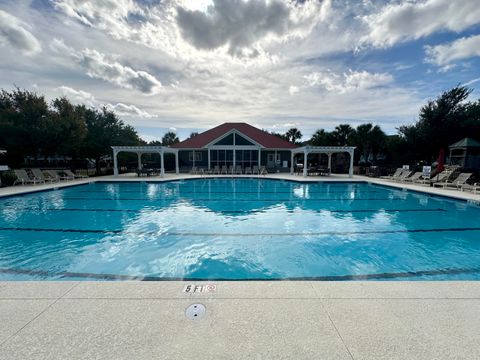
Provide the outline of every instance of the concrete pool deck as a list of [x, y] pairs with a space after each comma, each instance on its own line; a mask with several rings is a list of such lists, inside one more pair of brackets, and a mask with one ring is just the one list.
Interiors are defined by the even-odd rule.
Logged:
[[[342, 282], [296, 281], [183, 282], [179, 281], [147, 282], [134, 281], [116, 282], [21, 282], [0, 282], [0, 359], [191, 359], [480, 359], [480, 281], [444, 281]], [[325, 178], [296, 176], [287, 174], [271, 174], [264, 178], [304, 181], [363, 181], [467, 200], [480, 201], [480, 195], [357, 176], [352, 179], [338, 174]], [[164, 177], [138, 178], [132, 175], [93, 178], [53, 184], [0, 188], [0, 197], [99, 181], [159, 181], [194, 178], [201, 176], [168, 174]], [[186, 318], [185, 309], [194, 302], [206, 306], [205, 316], [192, 321]], [[206, 284], [215, 285], [215, 291], [185, 292], [185, 288], [204, 291]]]
[[6, 196], [19, 195], [32, 192], [47, 190], [91, 183], [96, 182], [160, 182], [178, 180], [198, 179], [207, 178], [253, 178], [268, 179], [287, 180], [301, 182], [329, 182], [333, 181], [340, 182], [368, 182], [373, 184], [384, 185], [403, 190], [402, 189], [422, 192], [431, 195], [437, 195], [469, 201], [480, 202], [480, 193], [475, 194], [471, 192], [461, 192], [460, 190], [436, 188], [417, 184], [413, 184], [402, 182], [391, 181], [383, 179], [356, 175], [351, 178], [343, 174], [333, 174], [327, 177], [311, 176], [306, 177], [284, 173], [269, 174], [264, 176], [240, 175], [208, 175], [172, 174], [168, 173], [163, 177], [158, 176], [146, 177], [139, 177], [133, 174], [123, 174], [119, 176], [107, 176], [93, 177], [85, 179], [79, 179], [71, 181], [65, 181], [48, 184], [30, 185], [0, 188], [0, 198]]
[[[0, 282], [0, 359], [7, 359], [305, 359], [480, 359], [480, 282], [266, 282], [214, 282], [216, 292], [184, 293], [186, 285], [202, 285], [210, 283], [168, 282]], [[206, 315], [195, 320], [186, 319], [185, 309], [194, 302], [206, 306]]]

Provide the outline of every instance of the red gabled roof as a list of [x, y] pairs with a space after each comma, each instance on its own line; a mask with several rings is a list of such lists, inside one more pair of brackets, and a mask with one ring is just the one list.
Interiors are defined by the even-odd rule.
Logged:
[[171, 146], [173, 148], [190, 148], [194, 149], [199, 148], [203, 148], [208, 144], [218, 138], [234, 129], [266, 148], [279, 149], [289, 149], [298, 147], [298, 146], [282, 139], [276, 136], [254, 127], [246, 123], [225, 123], [220, 125], [191, 138]]

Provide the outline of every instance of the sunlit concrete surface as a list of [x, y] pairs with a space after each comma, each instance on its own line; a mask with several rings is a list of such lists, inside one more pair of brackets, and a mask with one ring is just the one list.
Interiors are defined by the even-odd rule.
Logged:
[[[279, 281], [252, 282], [190, 282], [0, 282], [0, 359], [285, 359], [480, 359], [480, 282], [299, 282]], [[186, 319], [185, 308], [196, 302], [206, 306], [205, 316], [195, 320]], [[214, 292], [185, 293], [185, 286], [216, 285]]]

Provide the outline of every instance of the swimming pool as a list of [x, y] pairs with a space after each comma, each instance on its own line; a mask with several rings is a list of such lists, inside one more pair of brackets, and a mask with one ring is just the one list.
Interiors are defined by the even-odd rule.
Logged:
[[480, 280], [480, 208], [463, 202], [359, 182], [343, 183], [339, 182], [303, 183], [276, 180], [223, 178], [175, 181], [160, 183], [136, 182], [96, 183], [0, 199], [0, 280], [63, 279], [93, 280], [98, 279], [117, 280], [140, 279], [149, 280], [188, 279], [243, 280], [262, 279], [363, 280], [419, 280]]

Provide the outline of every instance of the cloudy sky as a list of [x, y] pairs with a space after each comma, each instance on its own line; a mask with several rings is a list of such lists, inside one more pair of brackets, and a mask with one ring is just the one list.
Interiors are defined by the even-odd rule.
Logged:
[[[346, 0], [38, 0], [0, 0], [0, 87], [9, 90], [16, 85], [46, 95], [48, 99], [64, 95], [73, 101], [95, 107], [106, 106], [116, 111], [124, 121], [135, 126], [144, 140], [156, 139], [169, 129], [174, 129], [182, 139], [192, 131], [200, 131], [227, 121], [245, 121], [264, 129], [282, 131], [296, 125], [307, 136], [319, 128], [331, 129], [339, 123], [359, 124], [366, 121], [378, 124], [388, 133], [395, 133], [396, 126], [414, 122], [420, 107], [425, 101], [460, 83], [480, 88], [480, 7], [477, 0], [400, 0], [396, 1]], [[480, 92], [475, 89], [474, 96], [479, 98]]]

